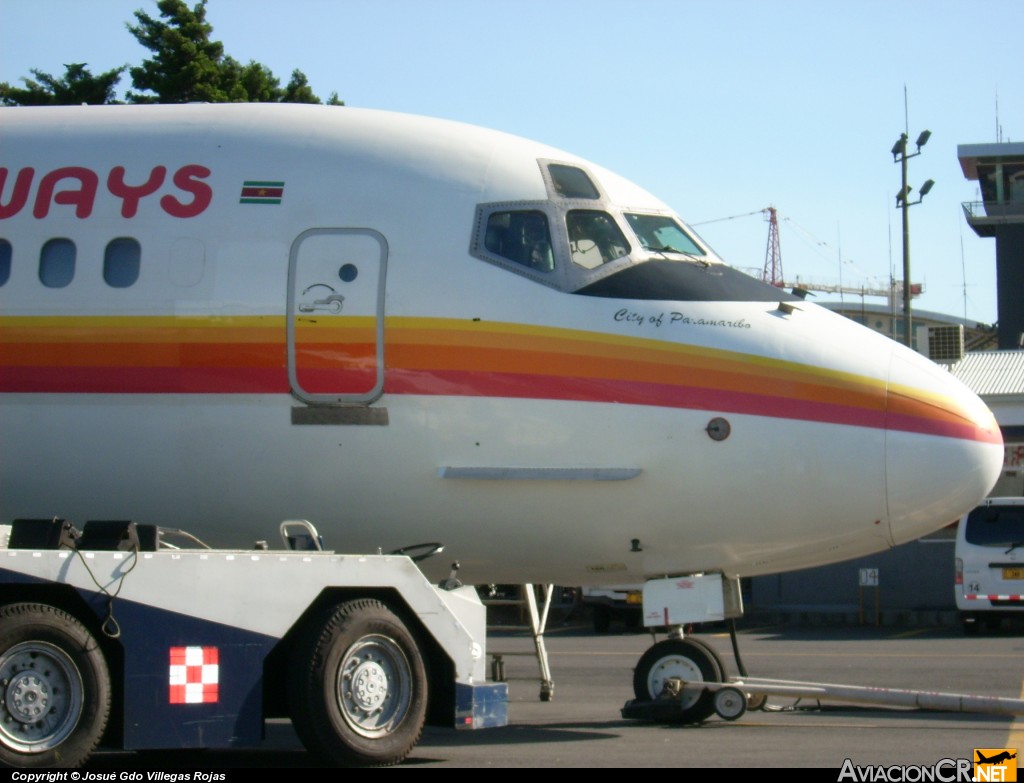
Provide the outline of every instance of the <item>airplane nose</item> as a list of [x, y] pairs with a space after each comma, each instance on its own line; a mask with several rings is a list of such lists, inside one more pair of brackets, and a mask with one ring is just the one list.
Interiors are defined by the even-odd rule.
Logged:
[[895, 346], [890, 362], [886, 417], [886, 483], [890, 530], [894, 544], [904, 543], [953, 522], [980, 502], [993, 487], [1003, 465], [1004, 451], [1000, 429], [991, 411], [974, 393], [943, 368], [903, 346]]

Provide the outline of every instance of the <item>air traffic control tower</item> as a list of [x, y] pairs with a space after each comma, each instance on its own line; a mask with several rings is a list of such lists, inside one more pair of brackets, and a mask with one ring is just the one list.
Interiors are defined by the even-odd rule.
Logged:
[[1024, 348], [1024, 230], [1024, 142], [958, 145], [958, 158], [965, 177], [979, 182], [983, 201], [979, 202], [964, 202], [963, 207], [968, 223], [980, 237], [996, 237], [998, 322], [998, 349], [1003, 350]]

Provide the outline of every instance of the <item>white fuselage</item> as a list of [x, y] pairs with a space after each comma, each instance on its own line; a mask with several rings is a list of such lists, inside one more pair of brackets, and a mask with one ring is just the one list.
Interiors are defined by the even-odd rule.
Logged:
[[[730, 293], [731, 272], [705, 247], [697, 255], [651, 246], [632, 231], [631, 215], [677, 220], [663, 203], [623, 179], [566, 153], [510, 136], [452, 123], [337, 107], [161, 106], [2, 110], [0, 121], [0, 252], [8, 242], [9, 274], [0, 287], [0, 519], [61, 516], [76, 522], [117, 518], [187, 529], [214, 546], [246, 546], [274, 535], [281, 519], [308, 518], [338, 552], [377, 552], [428, 541], [442, 542], [447, 552], [426, 564], [439, 574], [458, 559], [464, 582], [623, 583], [660, 575], [713, 571], [746, 576], [825, 563], [882, 549], [945, 525], [984, 498], [1002, 465], [1002, 443], [992, 415], [972, 393], [923, 357], [822, 308], [772, 291]], [[699, 292], [690, 298], [619, 283], [646, 265], [695, 276]], [[506, 234], [540, 213], [549, 225], [547, 267], [517, 256]], [[572, 232], [599, 213], [617, 226], [629, 254], [602, 263], [593, 242]], [[559, 167], [583, 170], [596, 184], [594, 196], [558, 192]], [[137, 241], [139, 261], [111, 262], [111, 241]], [[61, 239], [55, 262], [43, 248]]]

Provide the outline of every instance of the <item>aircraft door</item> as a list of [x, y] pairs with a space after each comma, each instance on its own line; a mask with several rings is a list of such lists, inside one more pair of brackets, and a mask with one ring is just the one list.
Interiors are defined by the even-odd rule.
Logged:
[[384, 379], [384, 346], [383, 341], [384, 295], [388, 247], [384, 236], [372, 229], [350, 228], [315, 228], [303, 232], [293, 242], [289, 256], [287, 318], [287, 344], [289, 381], [293, 395], [309, 403], [370, 403], [382, 395]]

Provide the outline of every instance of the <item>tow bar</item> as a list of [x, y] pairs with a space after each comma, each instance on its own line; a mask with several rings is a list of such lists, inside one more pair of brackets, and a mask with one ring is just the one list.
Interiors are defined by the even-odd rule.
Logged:
[[670, 720], [680, 711], [684, 692], [695, 694], [704, 691], [713, 693], [714, 712], [724, 720], [735, 721], [749, 709], [761, 709], [770, 695], [892, 707], [966, 713], [1024, 715], [1024, 700], [998, 697], [796, 681], [742, 677], [720, 682], [688, 682], [675, 678], [668, 679], [661, 698], [653, 700], [631, 700], [621, 710], [623, 717], [644, 720]]

